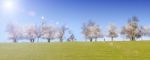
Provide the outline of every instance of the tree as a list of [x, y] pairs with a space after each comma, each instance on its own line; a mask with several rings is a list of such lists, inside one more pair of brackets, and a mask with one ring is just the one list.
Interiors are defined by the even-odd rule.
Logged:
[[40, 26], [36, 26], [36, 30], [37, 40], [38, 38], [37, 42], [39, 42], [39, 39], [42, 38], [42, 34], [43, 36], [45, 32], [43, 32], [46, 25], [47, 25], [46, 22], [45, 17], [43, 16], [41, 16], [41, 22]]
[[67, 41], [72, 42], [76, 40], [75, 36], [74, 35], [70, 30], [69, 32], [70, 36], [69, 37], [67, 40]]
[[72, 42], [76, 40], [74, 34], [71, 34], [67, 40], [67, 41]]
[[86, 24], [83, 24], [82, 31], [82, 32], [86, 38], [90, 40], [91, 43], [93, 40], [93, 39], [98, 40], [96, 39], [102, 36], [101, 31], [99, 27], [99, 25], [98, 25], [92, 21], [90, 21]]
[[9, 35], [9, 39], [12, 39], [15, 44], [18, 40], [19, 39], [21, 39], [22, 33], [21, 34], [21, 29], [17, 26], [14, 24], [11, 23], [7, 25], [7, 29], [6, 29]]
[[94, 26], [95, 30], [94, 28], [95, 34], [95, 40], [96, 42], [98, 38], [103, 37], [103, 36], [101, 32], [101, 28], [100, 30], [99, 25], [96, 25]]
[[42, 38], [47, 39], [50, 44], [50, 42], [51, 40], [55, 38], [54, 37], [55, 31], [53, 26], [51, 25], [45, 25], [44, 27], [43, 25], [42, 32]]
[[30, 41], [31, 43], [35, 43], [34, 42], [38, 35], [37, 36], [37, 31], [35, 26], [31, 26], [26, 30], [27, 36], [27, 37]]
[[133, 16], [128, 22], [129, 23], [125, 26], [123, 28], [121, 32], [121, 34], [126, 35], [127, 38], [130, 38], [131, 41], [135, 41], [136, 38], [140, 38], [142, 36], [140, 26], [139, 27], [138, 21], [139, 21], [137, 17]]
[[40, 37], [41, 39], [42, 33], [42, 27], [40, 26], [38, 27], [37, 25], [36, 30], [37, 42], [39, 42]]
[[68, 29], [68, 26], [67, 28], [64, 24], [62, 27], [58, 28], [58, 32], [57, 30], [58, 34], [58, 37], [61, 43], [62, 41], [63, 43], [63, 39], [65, 34]]
[[109, 32], [108, 37], [110, 37], [113, 42], [113, 38], [118, 37], [117, 30], [117, 28], [114, 24], [110, 24], [108, 28], [108, 34]]

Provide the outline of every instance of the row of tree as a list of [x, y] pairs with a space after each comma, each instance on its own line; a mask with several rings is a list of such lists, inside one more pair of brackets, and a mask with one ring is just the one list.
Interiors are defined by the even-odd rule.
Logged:
[[[137, 39], [142, 37], [143, 36], [150, 36], [150, 26], [143, 26], [139, 25], [138, 21], [139, 23], [139, 21], [137, 17], [135, 16], [133, 16], [133, 17], [129, 19], [127, 24], [124, 26], [123, 27], [120, 31], [118, 31], [116, 26], [114, 24], [110, 24], [108, 27], [108, 34], [104, 36], [110, 37], [113, 42], [114, 37], [115, 38], [118, 37], [119, 33], [122, 35], [126, 36], [127, 39], [128, 37], [131, 41], [135, 41]], [[86, 24], [83, 24], [82, 30], [83, 29], [82, 33], [84, 34], [86, 38], [90, 40], [92, 42], [94, 38], [96, 42], [97, 40], [97, 38], [101, 38], [102, 37], [103, 39], [104, 35], [103, 33], [102, 35], [102, 32], [100, 28], [99, 29], [99, 25], [94, 22], [90, 21]]]
[[[144, 27], [138, 24], [139, 21], [137, 17], [133, 16], [133, 17], [129, 19], [127, 24], [124, 26], [123, 27], [120, 31], [118, 31], [116, 26], [114, 24], [110, 24], [108, 28], [108, 34], [106, 35], [103, 34], [102, 31], [102, 30], [99, 25], [92, 21], [86, 22], [88, 23], [83, 24], [82, 29], [82, 33], [85, 37], [86, 39], [90, 40], [91, 43], [95, 38], [95, 40], [96, 42], [98, 38], [103, 38], [104, 36], [110, 37], [113, 42], [114, 38], [118, 37], [120, 33], [121, 34], [125, 36], [131, 40], [131, 41], [135, 41], [138, 38], [142, 38], [140, 37], [147, 35], [145, 36], [149, 36], [150, 34], [150, 27]], [[69, 28], [65, 26], [57, 27], [59, 26], [49, 25], [45, 23], [41, 23], [43, 24], [40, 26], [29, 26], [29, 27], [24, 29], [20, 29], [16, 26], [13, 24], [8, 24], [7, 29], [8, 34], [9, 32], [9, 38], [13, 40], [13, 42], [16, 42], [21, 39], [26, 39], [31, 40], [29, 41], [33, 43], [35, 40], [36, 38], [39, 42], [39, 38], [45, 39], [49, 40], [47, 41], [49, 42], [54, 39], [59, 39], [61, 43], [62, 42], [63, 42], [65, 34], [68, 32], [66, 31], [70, 29]], [[70, 36], [68, 37], [67, 41], [74, 41], [76, 40], [74, 34], [70, 32]]]
[[[17, 26], [14, 24], [9, 24], [7, 27], [7, 31], [9, 34], [9, 39], [14, 40], [12, 41], [16, 43], [18, 40], [24, 39], [28, 40], [32, 43], [36, 42], [35, 41], [36, 38], [39, 42], [39, 40], [40, 38], [45, 39], [47, 39], [48, 43], [49, 42], [54, 39], [59, 39], [61, 43], [62, 41], [63, 43], [63, 39], [65, 34], [68, 29], [68, 28], [64, 26], [58, 27], [56, 26], [43, 24], [43, 25], [39, 27], [32, 25], [34, 26], [29, 26], [28, 28], [22, 29]], [[75, 39], [74, 34], [70, 32], [69, 35], [70, 33], [70, 35], [67, 40], [68, 41], [74, 41]]]

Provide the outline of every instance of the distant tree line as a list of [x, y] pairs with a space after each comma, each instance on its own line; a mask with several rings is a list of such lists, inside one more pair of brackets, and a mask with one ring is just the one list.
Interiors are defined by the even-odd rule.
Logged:
[[[125, 26], [122, 27], [121, 30], [118, 30], [116, 25], [114, 24], [110, 24], [108, 25], [108, 29], [106, 30], [108, 30], [107, 35], [105, 31], [105, 35], [106, 34], [105, 36], [103, 32], [102, 34], [102, 30], [98, 24], [92, 21], [91, 20], [83, 24], [81, 28], [82, 28], [82, 33], [85, 37], [85, 38], [91, 42], [94, 40], [97, 41], [98, 38], [104, 38], [104, 42], [105, 40], [104, 36], [105, 37], [110, 37], [110, 38], [113, 42], [114, 38], [115, 38], [119, 36], [120, 34], [125, 36], [131, 40], [129, 41], [136, 41], [136, 39], [141, 38], [143, 36], [150, 36], [150, 26], [142, 26], [138, 23], [139, 21], [139, 19], [135, 16], [134, 16], [130, 18]], [[7, 31], [9, 35], [9, 39], [14, 40], [12, 41], [16, 43], [18, 40], [25, 39], [29, 40], [32, 43], [34, 43], [36, 39], [38, 41], [41, 39], [39, 38], [45, 39], [49, 42], [51, 42], [51, 40], [57, 39], [61, 42], [65, 41], [64, 40], [64, 37], [67, 32], [68, 34], [69, 28], [64, 25], [59, 27], [59, 26], [52, 25], [41, 22], [43, 23], [39, 26], [37, 26], [33, 25], [28, 27], [29, 28], [24, 28], [22, 29], [14, 24], [8, 24], [7, 29]], [[69, 35], [71, 35], [67, 37], [67, 41], [72, 42], [76, 40], [76, 39], [73, 33], [71, 32], [69, 32]]]

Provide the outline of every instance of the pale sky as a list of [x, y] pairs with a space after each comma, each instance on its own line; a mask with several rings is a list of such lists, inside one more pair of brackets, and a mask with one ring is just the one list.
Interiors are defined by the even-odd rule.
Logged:
[[[35, 24], [36, 25], [40, 25], [41, 23], [42, 18], [44, 18], [48, 24], [55, 24], [59, 26], [63, 25], [67, 25], [72, 31], [75, 35], [78, 41], [83, 41], [85, 40], [83, 35], [81, 34], [81, 30], [82, 24], [90, 20], [94, 21], [95, 22], [100, 25], [101, 29], [102, 29], [103, 33], [107, 33], [107, 27], [109, 23], [113, 23], [117, 25], [118, 29], [119, 29], [127, 23], [127, 20], [133, 16], [137, 16], [138, 17], [140, 21], [139, 23], [144, 26], [150, 25], [150, 1], [148, 0], [0, 0], [0, 39], [1, 37], [0, 42], [9, 42], [8, 37], [6, 30], [6, 25], [9, 23], [15, 23], [18, 25], [23, 26]], [[119, 37], [115, 40], [120, 40], [124, 37]], [[105, 38], [108, 39], [109, 41], [109, 38]], [[99, 40], [104, 40], [102, 39], [101, 39]]]

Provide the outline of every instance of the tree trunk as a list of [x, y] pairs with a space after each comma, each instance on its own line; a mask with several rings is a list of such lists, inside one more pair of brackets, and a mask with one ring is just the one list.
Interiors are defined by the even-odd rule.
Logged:
[[52, 39], [48, 39], [48, 43], [50, 43], [50, 40]]
[[92, 42], [92, 40], [94, 39], [90, 38], [90, 42]]
[[135, 41], [135, 37], [132, 36], [130, 40], [133, 41]]
[[111, 37], [111, 41], [113, 41], [113, 37]]
[[60, 38], [60, 42], [63, 42], [63, 38]]
[[17, 43], [17, 40], [15, 39], [12, 41], [15, 43]]

